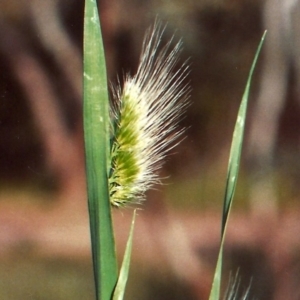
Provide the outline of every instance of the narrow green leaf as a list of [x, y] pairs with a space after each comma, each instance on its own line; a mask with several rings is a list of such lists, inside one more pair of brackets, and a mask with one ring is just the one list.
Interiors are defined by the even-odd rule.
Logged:
[[224, 201], [222, 222], [221, 235], [221, 242], [219, 252], [218, 259], [209, 300], [219, 300], [220, 296], [221, 279], [222, 271], [223, 246], [224, 244], [226, 228], [229, 215], [236, 186], [238, 175], [241, 153], [243, 141], [245, 124], [247, 107], [250, 87], [252, 77], [257, 60], [262, 47], [263, 42], [265, 38], [266, 32], [265, 32], [261, 40], [255, 55], [249, 74], [246, 86], [238, 113], [237, 119], [234, 130], [230, 153], [227, 175], [225, 192]]
[[214, 275], [212, 286], [210, 294], [209, 300], [219, 300], [220, 296], [221, 277], [222, 266], [223, 256], [223, 242], [222, 240], [220, 247], [217, 262], [216, 269]]
[[124, 256], [118, 280], [114, 294], [113, 299], [114, 300], [123, 300], [124, 295], [127, 281], [128, 277], [130, 264], [132, 247], [133, 237], [133, 233], [136, 215], [136, 211], [135, 209], [131, 225], [129, 236], [127, 242]]
[[222, 235], [223, 237], [226, 228], [227, 220], [230, 210], [236, 186], [238, 175], [242, 145], [244, 136], [244, 132], [248, 100], [251, 82], [256, 63], [263, 44], [265, 38], [266, 32], [264, 32], [255, 55], [249, 74], [245, 90], [243, 95], [241, 104], [238, 113], [237, 120], [235, 126], [231, 148], [228, 168], [227, 175], [227, 179], [225, 192], [223, 212], [222, 229]]
[[109, 198], [107, 166], [109, 154], [109, 110], [106, 68], [97, 4], [95, 0], [86, 0], [85, 5], [84, 28], [84, 130], [87, 184], [92, 250], [94, 273], [97, 299], [106, 300], [111, 299], [117, 280], [117, 264]]

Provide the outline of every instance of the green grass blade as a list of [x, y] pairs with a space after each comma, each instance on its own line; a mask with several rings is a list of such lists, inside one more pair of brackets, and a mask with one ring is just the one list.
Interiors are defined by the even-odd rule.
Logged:
[[220, 297], [221, 277], [223, 256], [223, 239], [222, 241], [219, 250], [218, 258], [213, 280], [212, 287], [210, 293], [210, 295], [209, 300], [219, 300], [220, 298]]
[[251, 81], [255, 66], [265, 38], [266, 32], [265, 32], [261, 40], [257, 50], [251, 67], [246, 86], [238, 113], [237, 119], [234, 130], [230, 153], [227, 175], [225, 192], [224, 201], [222, 221], [221, 236], [221, 242], [219, 252], [218, 259], [209, 300], [219, 300], [220, 296], [221, 279], [222, 271], [223, 248], [227, 223], [237, 182], [240, 160], [243, 141], [245, 124], [247, 107], [250, 88]]
[[87, 184], [90, 225], [94, 273], [97, 299], [106, 300], [110, 300], [117, 280], [117, 265], [111, 215], [108, 186], [108, 178], [107, 169], [109, 153], [109, 107], [105, 59], [96, 0], [86, 0], [85, 5], [84, 30], [84, 130]]
[[234, 130], [231, 148], [228, 168], [227, 175], [227, 179], [225, 193], [223, 210], [222, 229], [222, 235], [223, 237], [226, 227], [227, 221], [229, 214], [235, 190], [238, 177], [239, 166], [244, 134], [247, 107], [251, 82], [256, 63], [263, 44], [265, 38], [266, 32], [265, 32], [262, 37], [255, 55], [249, 74], [246, 86], [238, 113], [237, 119]]
[[123, 261], [121, 268], [120, 273], [116, 287], [113, 298], [113, 300], [123, 300], [124, 295], [127, 281], [129, 272], [130, 263], [132, 247], [133, 237], [133, 233], [136, 215], [136, 211], [135, 209], [131, 225], [129, 236], [127, 242], [124, 256]]

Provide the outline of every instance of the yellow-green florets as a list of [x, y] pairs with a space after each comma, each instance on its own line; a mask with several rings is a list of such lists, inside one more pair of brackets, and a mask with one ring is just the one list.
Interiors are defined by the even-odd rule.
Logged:
[[174, 146], [173, 142], [177, 140], [183, 131], [177, 129], [178, 120], [186, 108], [189, 89], [187, 85], [183, 85], [183, 81], [186, 77], [188, 67], [184, 66], [174, 73], [174, 68], [177, 62], [181, 44], [177, 43], [175, 47], [171, 49], [171, 41], [159, 51], [158, 50], [163, 31], [157, 23], [153, 30], [149, 31], [144, 42], [143, 49], [137, 74], [133, 77], [127, 76], [122, 89], [118, 88], [114, 91], [117, 104], [113, 109], [113, 133], [111, 149], [111, 171], [109, 181], [111, 203], [115, 206], [123, 206], [127, 204], [138, 203], [144, 199], [145, 191], [160, 181], [156, 171], [161, 167], [167, 151]]

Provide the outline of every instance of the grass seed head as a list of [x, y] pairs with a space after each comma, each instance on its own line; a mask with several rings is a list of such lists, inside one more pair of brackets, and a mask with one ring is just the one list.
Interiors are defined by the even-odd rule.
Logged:
[[175, 70], [178, 63], [178, 58], [181, 48], [181, 42], [172, 47], [172, 40], [161, 48], [161, 38], [164, 30], [158, 22], [147, 32], [144, 42], [139, 66], [136, 75], [132, 77], [127, 75], [124, 82], [123, 88], [116, 87], [113, 92], [117, 104], [112, 108], [113, 124], [113, 133], [111, 149], [111, 169], [109, 181], [111, 205], [118, 207], [134, 203], [139, 203], [144, 199], [146, 190], [160, 182], [157, 172], [162, 165], [167, 152], [178, 143], [178, 139], [184, 131], [178, 129], [178, 123], [188, 104], [189, 86], [184, 83], [189, 68], [185, 64]]

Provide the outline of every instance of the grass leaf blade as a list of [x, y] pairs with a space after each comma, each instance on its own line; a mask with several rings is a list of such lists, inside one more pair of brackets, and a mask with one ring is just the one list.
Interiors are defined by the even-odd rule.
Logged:
[[130, 264], [132, 247], [134, 226], [136, 215], [136, 211], [135, 209], [131, 225], [129, 236], [127, 242], [124, 256], [118, 280], [114, 294], [113, 299], [114, 300], [122, 300], [124, 296], [127, 281], [128, 277]]
[[260, 42], [253, 61], [249, 74], [245, 89], [240, 106], [238, 113], [237, 119], [234, 130], [230, 153], [227, 175], [225, 191], [223, 211], [222, 219], [221, 236], [221, 241], [217, 263], [210, 295], [209, 300], [219, 300], [220, 298], [221, 279], [222, 271], [223, 249], [227, 224], [228, 219], [236, 186], [237, 182], [242, 147], [244, 135], [245, 124], [248, 100], [252, 76], [254, 71], [257, 60], [263, 44], [265, 38], [266, 32], [264, 32], [263, 36]]
[[223, 254], [223, 242], [222, 240], [220, 247], [218, 256], [216, 269], [214, 275], [212, 286], [210, 293], [209, 300], [219, 300], [220, 298], [221, 277], [222, 268]]
[[239, 169], [242, 146], [243, 142], [245, 125], [247, 108], [250, 88], [252, 78], [256, 63], [263, 44], [265, 38], [266, 32], [264, 33], [258, 47], [250, 70], [246, 86], [238, 113], [237, 119], [234, 130], [230, 153], [227, 175], [227, 179], [225, 191], [223, 211], [222, 230], [222, 235], [223, 237], [226, 228], [227, 220], [229, 215], [232, 202], [237, 182]]
[[117, 280], [117, 264], [115, 252], [115, 248], [108, 188], [108, 181], [107, 166], [109, 154], [109, 108], [105, 59], [96, 0], [86, 0], [85, 5], [84, 30], [84, 130], [87, 184], [91, 236], [94, 273], [97, 299], [106, 300], [110, 300]]

